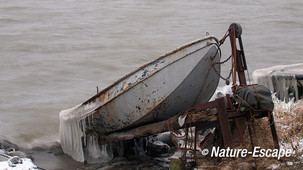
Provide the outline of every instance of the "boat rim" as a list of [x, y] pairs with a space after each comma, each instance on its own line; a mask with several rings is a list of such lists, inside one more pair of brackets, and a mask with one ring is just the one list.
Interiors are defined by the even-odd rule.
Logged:
[[[127, 74], [122, 77], [96, 94], [92, 97], [81, 104], [81, 105], [85, 105], [92, 102], [93, 101], [99, 96], [102, 94], [103, 94], [111, 88], [115, 86], [123, 80], [135, 73], [143, 68], [144, 68], [154, 62], [177, 52], [192, 45], [211, 39], [214, 39], [217, 43], [218, 45], [219, 41], [215, 36], [211, 35], [208, 36], [195, 40], [189, 43], [179, 47], [152, 60], [143, 65]], [[132, 87], [144, 80], [141, 80], [131, 86], [130, 86], [123, 90], [127, 90]], [[98, 109], [105, 104], [108, 103], [107, 101], [106, 103], [104, 103], [100, 106], [93, 110], [94, 111]], [[113, 98], [111, 99], [113, 99], [119, 96], [119, 94]], [[154, 74], [154, 73], [150, 75], [149, 76], [149, 77]], [[158, 72], [157, 70], [155, 73]], [[109, 101], [111, 101], [110, 99]]]

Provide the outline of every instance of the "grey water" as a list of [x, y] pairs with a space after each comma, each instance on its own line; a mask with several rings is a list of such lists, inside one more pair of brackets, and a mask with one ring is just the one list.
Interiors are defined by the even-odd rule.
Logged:
[[[241, 23], [243, 31], [242, 36], [249, 72], [261, 68], [284, 64], [302, 63], [303, 43], [303, 0], [257, 0], [253, 1], [245, 0], [191, 0], [187, 1], [179, 0], [117, 0], [113, 1], [105, 0], [80, 1], [74, 0], [29, 0], [25, 1], [9, 0], [1, 0], [0, 5], [0, 138], [10, 141], [25, 149], [40, 148], [50, 148], [58, 144], [59, 120], [59, 114], [60, 110], [72, 107], [84, 101], [96, 93], [96, 85], [100, 89], [104, 88], [119, 78], [143, 64], [186, 43], [205, 36], [206, 32], [221, 38], [225, 33], [232, 22]], [[230, 54], [228, 39], [223, 46], [223, 58], [227, 58]], [[222, 73], [225, 77], [229, 71], [230, 65], [223, 66]], [[42, 163], [44, 156], [38, 156]], [[45, 156], [45, 161], [50, 157]], [[49, 168], [59, 168], [55, 166]]]

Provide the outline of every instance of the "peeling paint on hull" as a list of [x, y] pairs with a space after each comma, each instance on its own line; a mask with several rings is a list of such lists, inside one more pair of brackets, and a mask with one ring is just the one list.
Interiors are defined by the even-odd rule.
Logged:
[[213, 62], [219, 62], [220, 58], [217, 52], [217, 46], [213, 43], [218, 43], [214, 37], [206, 37], [208, 38], [198, 40], [177, 49], [139, 68], [133, 72], [125, 76], [81, 105], [87, 105], [91, 103], [95, 103], [97, 107], [89, 113], [83, 115], [83, 119], [86, 119], [86, 131], [92, 131], [103, 134], [147, 123], [164, 120], [182, 111], [195, 104], [207, 102], [211, 97], [218, 85], [219, 79], [212, 66], [217, 70], [220, 71], [219, 65], [212, 65]]

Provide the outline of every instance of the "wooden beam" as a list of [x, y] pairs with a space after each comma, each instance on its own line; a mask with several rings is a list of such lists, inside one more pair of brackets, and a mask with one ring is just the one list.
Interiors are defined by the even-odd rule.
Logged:
[[[131, 129], [123, 131], [115, 132], [105, 135], [99, 135], [100, 140], [100, 144], [103, 144], [115, 142], [126, 140], [134, 139], [134, 138], [147, 136], [155, 134], [162, 132], [168, 131], [173, 129], [177, 130], [185, 127], [183, 126], [181, 127], [178, 122], [179, 116], [174, 116], [168, 120], [160, 122], [150, 124], [141, 126]], [[217, 115], [212, 114], [208, 114], [212, 111], [210, 110], [206, 110], [208, 111], [204, 111], [192, 114], [187, 114], [187, 118], [185, 120], [186, 127], [189, 127], [191, 123], [192, 126], [198, 123], [207, 122], [213, 122], [218, 120], [218, 119]]]

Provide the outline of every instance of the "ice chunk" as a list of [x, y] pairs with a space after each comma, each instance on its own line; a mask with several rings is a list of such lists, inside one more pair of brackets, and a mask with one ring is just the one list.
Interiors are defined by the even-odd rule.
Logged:
[[88, 136], [87, 145], [85, 149], [86, 153], [85, 158], [86, 159], [88, 163], [97, 163], [106, 162], [113, 158], [113, 153], [112, 149], [111, 144], [105, 144], [100, 146], [97, 139], [94, 135], [90, 135]]

